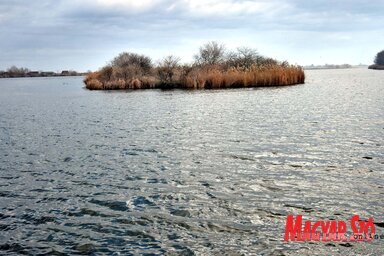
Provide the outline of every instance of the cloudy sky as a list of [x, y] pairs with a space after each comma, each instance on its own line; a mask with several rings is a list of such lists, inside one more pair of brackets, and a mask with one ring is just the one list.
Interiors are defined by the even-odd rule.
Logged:
[[214, 40], [223, 43], [229, 48], [244, 46], [255, 48], [263, 55], [303, 65], [332, 63], [371, 64], [376, 53], [384, 48], [384, 0], [136, 0], [33, 0], [0, 0], [0, 70], [4, 70], [13, 65], [26, 67], [33, 70], [47, 70], [58, 71], [64, 69], [71, 69], [81, 71], [94, 70], [104, 65], [119, 53], [125, 51], [130, 51], [147, 54], [156, 60], [170, 54], [178, 55], [186, 62], [190, 61], [200, 46], [208, 41]]

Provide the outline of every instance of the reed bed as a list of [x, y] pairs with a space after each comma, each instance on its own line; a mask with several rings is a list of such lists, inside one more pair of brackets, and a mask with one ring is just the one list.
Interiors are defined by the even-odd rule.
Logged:
[[301, 84], [305, 83], [305, 75], [303, 69], [297, 66], [283, 67], [275, 66], [277, 67], [260, 68], [254, 67], [247, 70], [235, 69], [226, 70], [210, 69], [204, 69], [196, 68], [185, 75], [179, 75], [179, 78], [172, 82], [165, 83], [154, 75], [150, 76], [134, 77], [127, 79], [119, 78], [106, 80], [100, 71], [91, 73], [84, 80], [87, 89], [94, 90], [115, 90], [138, 89], [153, 89], [164, 88], [187, 89], [218, 89], [231, 88], [254, 87], [277, 86], [283, 86]]
[[300, 84], [304, 83], [305, 79], [304, 70], [300, 67], [293, 66], [287, 67], [278, 67], [280, 66], [266, 68], [262, 68], [254, 66], [246, 70], [232, 68], [228, 70], [198, 70], [187, 75], [181, 83], [181, 88], [186, 89], [217, 89], [232, 88], [251, 87], [274, 86], [282, 86]]

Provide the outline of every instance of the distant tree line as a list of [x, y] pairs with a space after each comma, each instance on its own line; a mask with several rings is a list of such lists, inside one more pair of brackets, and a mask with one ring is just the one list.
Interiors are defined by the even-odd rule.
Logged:
[[1, 73], [6, 74], [8, 74], [9, 77], [21, 77], [26, 76], [29, 71], [29, 69], [22, 67], [11, 66], [11, 67], [7, 69], [7, 71]]

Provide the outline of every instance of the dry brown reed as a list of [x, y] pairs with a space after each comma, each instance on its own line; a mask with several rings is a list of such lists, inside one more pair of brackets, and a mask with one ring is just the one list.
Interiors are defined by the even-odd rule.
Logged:
[[302, 68], [293, 66], [287, 67], [278, 67], [280, 66], [265, 68], [260, 68], [253, 66], [250, 68], [245, 70], [232, 68], [232, 69], [222, 71], [217, 69], [211, 70], [199, 70], [196, 72], [192, 72], [186, 76], [182, 83], [182, 88], [189, 89], [212, 89], [233, 88], [248, 87], [271, 86], [281, 86], [299, 84], [304, 83], [305, 77], [304, 72]]
[[[299, 84], [303, 84], [305, 80], [305, 75], [302, 67], [292, 66], [284, 67], [280, 66], [266, 67], [261, 67], [253, 66], [247, 69], [239, 69], [233, 68], [226, 70], [215, 68], [210, 69], [204, 68], [195, 68], [183, 75], [180, 73], [172, 84], [167, 84], [170, 88], [191, 89], [218, 89], [231, 88], [252, 87], [275, 86], [283, 86]], [[89, 74], [84, 81], [87, 89], [94, 90], [144, 89], [150, 89], [163, 88], [164, 83], [154, 75], [150, 76], [135, 77], [127, 79], [119, 78], [106, 80], [102, 72], [95, 72]]]

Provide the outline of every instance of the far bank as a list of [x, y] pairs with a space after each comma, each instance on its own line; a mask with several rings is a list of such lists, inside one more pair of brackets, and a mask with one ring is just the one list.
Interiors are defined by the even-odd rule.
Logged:
[[371, 65], [367, 68], [371, 69], [376, 70], [384, 70], [384, 65], [379, 65], [373, 64], [375, 65]]

